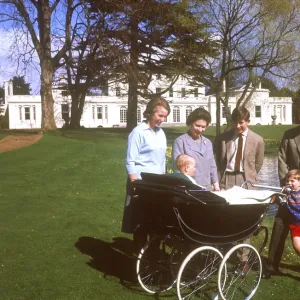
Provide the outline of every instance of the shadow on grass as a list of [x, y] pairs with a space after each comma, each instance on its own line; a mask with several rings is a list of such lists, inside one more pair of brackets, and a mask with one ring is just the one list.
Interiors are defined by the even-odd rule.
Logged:
[[129, 284], [136, 284], [137, 282], [136, 274], [135, 270], [136, 260], [135, 256], [133, 255], [134, 251], [134, 246], [133, 241], [122, 237], [114, 238], [113, 242], [106, 242], [102, 240], [91, 237], [80, 237], [78, 241], [75, 243], [75, 247], [82, 253], [90, 256], [90, 261], [86, 263], [91, 267], [103, 273], [105, 278], [108, 276], [113, 276], [120, 279], [121, 284], [129, 288], [134, 288]]

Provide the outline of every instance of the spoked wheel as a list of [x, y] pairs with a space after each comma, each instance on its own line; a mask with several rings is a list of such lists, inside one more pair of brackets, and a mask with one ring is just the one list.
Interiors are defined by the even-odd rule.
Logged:
[[181, 262], [181, 252], [177, 250], [178, 244], [180, 247], [180, 240], [171, 235], [164, 236], [160, 235], [158, 236], [154, 236], [141, 250], [138, 256], [136, 268], [138, 280], [144, 290], [150, 293], [157, 293], [169, 290], [174, 284], [176, 280], [176, 276], [174, 274], [178, 269]]
[[[220, 295], [223, 300], [243, 299], [248, 300], [252, 298], [256, 291], [258, 287], [261, 278], [262, 270], [262, 265], [260, 256], [257, 250], [252, 246], [248, 244], [239, 244], [230, 249], [224, 258], [220, 266], [218, 277], [218, 286]], [[247, 260], [243, 262], [239, 261], [238, 256], [242, 253], [248, 256]]]
[[222, 253], [217, 249], [213, 247], [208, 246], [204, 246], [198, 248], [194, 250], [186, 257], [181, 266], [178, 273], [177, 284], [177, 292], [179, 300], [186, 299], [218, 299], [218, 273], [219, 267], [223, 258]]

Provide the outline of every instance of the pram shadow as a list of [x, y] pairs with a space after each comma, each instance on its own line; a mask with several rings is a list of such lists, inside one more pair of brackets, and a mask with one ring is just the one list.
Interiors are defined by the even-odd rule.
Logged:
[[107, 278], [107, 276], [113, 276], [120, 279], [120, 283], [128, 287], [131, 287], [131, 284], [136, 284], [137, 282], [135, 270], [136, 259], [133, 254], [134, 254], [134, 246], [133, 241], [125, 238], [121, 237], [114, 238], [112, 242], [108, 242], [98, 239], [91, 237], [84, 236], [79, 238], [77, 242], [75, 243], [75, 247], [82, 253], [91, 257], [87, 264], [88, 266], [101, 272], [104, 274], [104, 278]]
[[[280, 267], [285, 269], [288, 270], [292, 271], [292, 272], [300, 274], [300, 266], [298, 265], [293, 265], [286, 263], [282, 263], [281, 262]], [[292, 274], [284, 272], [285, 273], [282, 273], [283, 276], [288, 277], [295, 280], [300, 281], [300, 275], [298, 276], [294, 276], [296, 275]]]

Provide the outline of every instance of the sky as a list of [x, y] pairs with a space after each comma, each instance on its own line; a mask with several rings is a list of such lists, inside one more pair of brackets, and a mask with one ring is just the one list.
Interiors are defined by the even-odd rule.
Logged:
[[[16, 76], [24, 76], [26, 83], [30, 84], [32, 90], [31, 93], [34, 94], [40, 94], [40, 84], [39, 73], [36, 69], [32, 67], [28, 67], [26, 71], [22, 70], [18, 70], [16, 61], [14, 61], [16, 56], [12, 55], [13, 58], [9, 58], [12, 51], [11, 47], [13, 40], [13, 31], [7, 31], [0, 27], [0, 87], [4, 87], [3, 86], [4, 81], [8, 80]], [[36, 59], [38, 65], [38, 60], [36, 57]]]

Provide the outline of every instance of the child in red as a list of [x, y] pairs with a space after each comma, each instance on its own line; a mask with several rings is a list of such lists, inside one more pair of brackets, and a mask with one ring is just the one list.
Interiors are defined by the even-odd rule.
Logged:
[[300, 256], [300, 170], [292, 170], [287, 173], [286, 178], [286, 183], [290, 186], [291, 190], [288, 194], [287, 197], [287, 202], [286, 204], [289, 211], [291, 215], [290, 222], [289, 226], [292, 238], [293, 246], [298, 255]]

